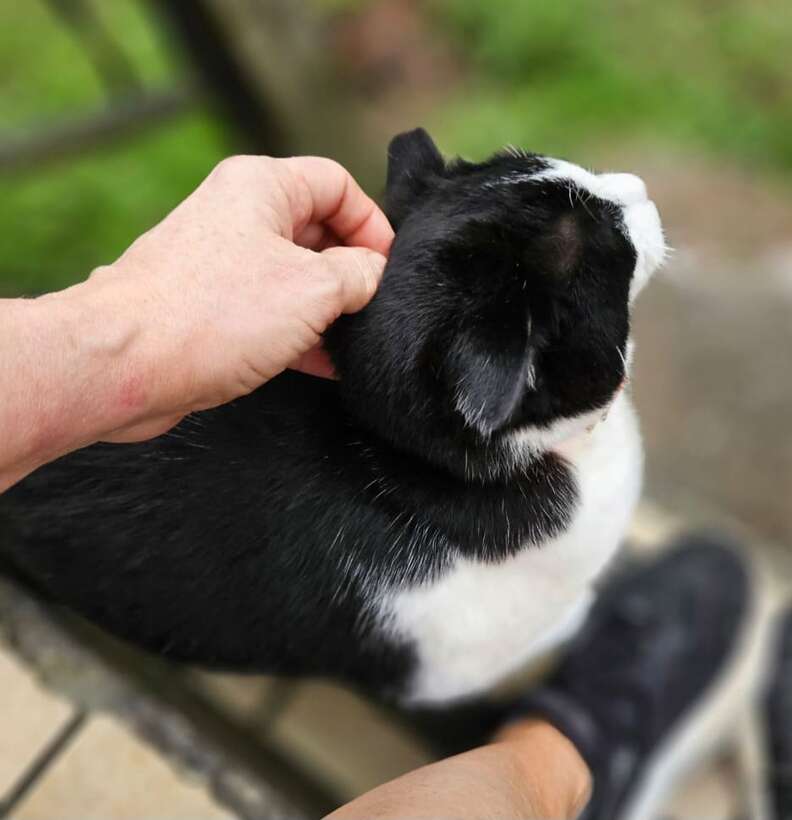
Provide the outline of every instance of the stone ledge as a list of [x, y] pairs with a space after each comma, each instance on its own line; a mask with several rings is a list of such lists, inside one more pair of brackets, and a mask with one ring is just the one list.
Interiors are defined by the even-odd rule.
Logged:
[[212, 712], [211, 705], [192, 695], [176, 669], [121, 645], [76, 621], [59, 609], [50, 609], [4, 578], [0, 582], [0, 641], [31, 670], [42, 686], [88, 713], [104, 712], [113, 716], [142, 742], [151, 746], [179, 775], [200, 785], [219, 805], [244, 820], [276, 820], [318, 816], [336, 805], [337, 801], [276, 751], [251, 740]]

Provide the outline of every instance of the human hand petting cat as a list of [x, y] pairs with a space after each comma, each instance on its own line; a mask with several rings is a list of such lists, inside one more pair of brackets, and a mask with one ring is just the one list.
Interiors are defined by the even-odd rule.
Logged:
[[161, 434], [189, 413], [241, 397], [288, 367], [330, 377], [333, 369], [319, 347], [322, 332], [342, 313], [358, 311], [370, 300], [378, 284], [394, 233], [387, 219], [344, 168], [331, 160], [314, 157], [289, 158], [233, 157], [220, 163], [196, 190], [156, 226], [138, 239], [115, 263], [97, 269], [83, 284], [33, 300], [0, 300], [0, 491], [48, 460], [95, 441], [135, 442]]

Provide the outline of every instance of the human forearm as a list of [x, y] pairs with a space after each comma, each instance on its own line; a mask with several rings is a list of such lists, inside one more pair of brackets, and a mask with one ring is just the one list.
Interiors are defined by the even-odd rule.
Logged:
[[529, 820], [540, 818], [577, 818], [588, 798], [590, 787], [590, 774], [581, 756], [568, 740], [549, 724], [528, 718], [509, 727], [495, 742], [417, 769], [372, 790], [330, 814], [325, 820], [385, 820], [408, 817], [417, 820], [429, 818], [454, 818], [458, 820], [488, 818], [507, 818]]
[[132, 311], [119, 309], [118, 296], [111, 299], [105, 287], [90, 280], [68, 290], [31, 300], [0, 300], [0, 488], [0, 492], [43, 463], [99, 439], [151, 413], [147, 391], [143, 389], [145, 361], [140, 349], [142, 333]]

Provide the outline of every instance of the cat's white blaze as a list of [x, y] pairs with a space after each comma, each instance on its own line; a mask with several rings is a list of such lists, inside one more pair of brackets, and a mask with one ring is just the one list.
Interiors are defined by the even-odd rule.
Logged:
[[648, 198], [646, 186], [642, 179], [634, 174], [626, 173], [605, 173], [596, 175], [598, 186], [605, 191], [608, 197], [620, 202], [624, 206], [646, 202]]
[[593, 431], [558, 445], [558, 451], [573, 467], [581, 496], [570, 527], [560, 536], [539, 546], [528, 546], [515, 557], [494, 565], [459, 558], [451, 569], [437, 581], [394, 592], [385, 598], [381, 612], [388, 629], [414, 646], [419, 662], [411, 687], [410, 699], [414, 702], [432, 702], [470, 695], [485, 689], [573, 632], [590, 604], [593, 583], [619, 547], [640, 492], [642, 455], [636, 416], [623, 390], [617, 397], [606, 420], [597, 425]]
[[638, 176], [625, 173], [612, 173], [596, 174], [582, 167], [564, 160], [548, 159], [548, 168], [535, 173], [520, 173], [502, 177], [495, 184], [506, 185], [540, 181], [550, 179], [566, 182], [598, 198], [610, 201], [622, 208], [624, 228], [636, 251], [637, 261], [630, 289], [630, 300], [634, 300], [651, 275], [662, 263], [667, 253], [667, 248], [657, 208], [648, 198], [645, 184]]
[[634, 300], [652, 274], [662, 263], [667, 253], [667, 248], [657, 207], [648, 197], [645, 185], [641, 179], [633, 174], [621, 173], [595, 174], [575, 164], [562, 160], [550, 159], [548, 168], [531, 176], [532, 182], [546, 179], [569, 180], [579, 188], [599, 198], [613, 202], [622, 208], [624, 228], [636, 251], [637, 259], [630, 290], [630, 300]]

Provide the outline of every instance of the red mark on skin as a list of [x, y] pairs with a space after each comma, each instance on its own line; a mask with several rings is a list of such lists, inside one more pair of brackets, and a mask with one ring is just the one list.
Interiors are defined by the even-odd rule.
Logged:
[[138, 375], [131, 375], [124, 378], [122, 381], [119, 393], [119, 406], [121, 410], [128, 412], [139, 410], [143, 408], [146, 402], [147, 396], [142, 377]]

